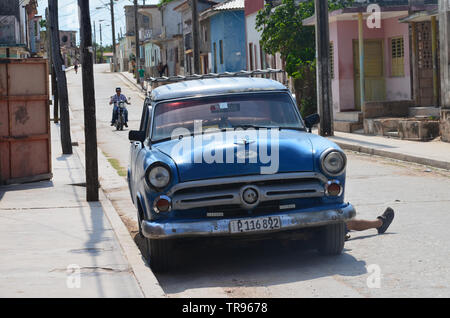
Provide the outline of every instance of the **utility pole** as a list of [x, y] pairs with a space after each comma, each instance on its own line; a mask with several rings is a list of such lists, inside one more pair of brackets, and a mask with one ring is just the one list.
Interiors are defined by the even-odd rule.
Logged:
[[113, 0], [110, 0], [111, 21], [112, 31], [112, 39], [113, 57], [113, 72], [116, 72], [117, 70], [116, 63], [117, 65], [116, 47], [115, 32], [115, 28], [114, 9], [114, 5]]
[[60, 128], [61, 142], [63, 154], [73, 154], [70, 130], [69, 106], [66, 75], [62, 68], [63, 64], [60, 48], [58, 12], [58, 5], [57, 0], [48, 0], [48, 4], [50, 21], [51, 41], [52, 57], [57, 79], [57, 83], [60, 105]]
[[53, 119], [54, 123], [59, 123], [59, 98], [57, 86], [56, 74], [53, 61], [51, 49], [51, 38], [50, 25], [48, 9], [47, 7], [45, 12], [46, 18], [46, 36], [47, 48], [47, 52], [49, 63], [48, 62], [49, 68], [49, 72], [51, 75], [51, 83], [53, 99]]
[[96, 24], [94, 19], [94, 62], [96, 65], [97, 61], [97, 49], [96, 34]]
[[322, 136], [333, 136], [334, 134], [332, 106], [332, 94], [330, 81], [329, 56], [329, 35], [328, 12], [328, 0], [315, 0], [316, 34], [317, 69], [317, 101], [319, 113], [321, 120], [319, 128], [319, 134]]
[[101, 22], [99, 23], [100, 27], [100, 63], [103, 63], [103, 53], [102, 38], [102, 26]]
[[194, 73], [196, 74], [200, 74], [200, 58], [199, 37], [199, 29], [198, 8], [198, 0], [191, 0], [192, 20], [192, 24], [193, 46], [194, 68]]
[[82, 58], [82, 73], [83, 93], [84, 115], [85, 146], [86, 188], [87, 201], [98, 201], [99, 197], [98, 188], [99, 188], [98, 175], [97, 134], [96, 129], [96, 110], [95, 99], [94, 78], [92, 48], [92, 37], [89, 4], [89, 0], [78, 0], [80, 23], [80, 46]]
[[136, 61], [135, 74], [137, 81], [138, 84], [140, 84], [140, 80], [139, 76], [138, 71], [140, 67], [140, 48], [139, 39], [138, 20], [138, 5], [137, 0], [134, 0], [134, 8], [135, 28], [135, 41], [136, 55], [135, 53]]

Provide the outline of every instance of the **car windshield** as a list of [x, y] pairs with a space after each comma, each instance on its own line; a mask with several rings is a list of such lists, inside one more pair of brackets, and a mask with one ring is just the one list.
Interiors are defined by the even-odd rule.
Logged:
[[195, 122], [197, 134], [200, 122], [203, 133], [206, 129], [261, 128], [277, 128], [304, 129], [302, 122], [295, 108], [296, 107], [288, 93], [265, 93], [243, 94], [199, 98], [177, 101], [165, 102], [155, 105], [152, 140], [156, 141], [170, 138], [175, 129], [182, 128], [186, 129], [193, 134]]

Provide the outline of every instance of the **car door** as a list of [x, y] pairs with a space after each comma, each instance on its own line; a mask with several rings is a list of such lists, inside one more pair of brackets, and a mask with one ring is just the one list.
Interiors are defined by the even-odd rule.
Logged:
[[[130, 164], [129, 179], [129, 183], [130, 191], [134, 201], [134, 199], [136, 196], [136, 189], [135, 185], [139, 178], [139, 172], [135, 169], [140, 166], [137, 164], [138, 156], [141, 151], [143, 147], [142, 143], [138, 141], [132, 141], [130, 148]], [[150, 115], [151, 111], [151, 105], [148, 97], [144, 102], [142, 112], [140, 125], [139, 130], [145, 132], [147, 129]]]

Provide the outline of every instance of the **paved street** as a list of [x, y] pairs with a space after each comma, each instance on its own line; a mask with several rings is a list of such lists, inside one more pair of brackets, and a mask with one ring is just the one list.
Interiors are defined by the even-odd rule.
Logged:
[[[267, 244], [204, 247], [203, 245], [183, 249], [178, 258], [184, 262], [177, 271], [156, 276], [168, 297], [401, 297], [450, 297], [450, 266], [448, 261], [450, 248], [450, 234], [447, 227], [450, 222], [450, 173], [413, 164], [359, 154], [349, 152], [348, 159], [346, 197], [357, 209], [358, 218], [375, 219], [389, 205], [396, 211], [396, 218], [385, 235], [377, 236], [375, 230], [357, 233], [353, 232], [351, 240], [346, 243], [344, 255], [336, 257], [321, 257], [306, 244], [291, 245]], [[120, 74], [109, 73], [107, 65], [95, 65], [95, 81], [99, 148], [108, 156], [118, 160], [120, 166], [128, 167], [128, 131], [118, 132], [110, 125], [112, 107], [108, 105], [109, 97], [114, 94], [114, 88], [121, 85], [123, 94], [133, 97], [129, 108], [130, 118], [129, 129], [138, 128], [141, 111], [142, 101], [133, 85], [126, 82]], [[118, 177], [117, 187], [111, 186], [108, 194], [121, 215], [127, 217], [129, 228], [134, 229], [135, 211], [122, 177]], [[81, 72], [76, 75], [72, 70], [68, 75], [69, 95], [73, 118], [72, 125], [82, 124]], [[369, 284], [379, 271], [381, 275], [380, 287]], [[108, 178], [109, 184], [115, 182]]]

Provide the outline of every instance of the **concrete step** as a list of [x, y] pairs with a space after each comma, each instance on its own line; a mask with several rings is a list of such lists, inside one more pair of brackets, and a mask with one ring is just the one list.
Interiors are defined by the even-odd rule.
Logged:
[[362, 122], [362, 112], [358, 111], [350, 111], [348, 112], [338, 112], [334, 113], [334, 120], [339, 121], [358, 122]]
[[427, 117], [425, 118], [432, 117], [440, 117], [440, 108], [438, 107], [410, 107], [409, 110], [409, 117], [423, 117], [421, 118]]
[[399, 138], [399, 132], [397, 131], [389, 131], [384, 133], [385, 135], [386, 136], [394, 138]]
[[363, 129], [363, 123], [351, 121], [334, 121], [334, 128], [336, 131], [345, 132], [351, 133], [358, 130]]

